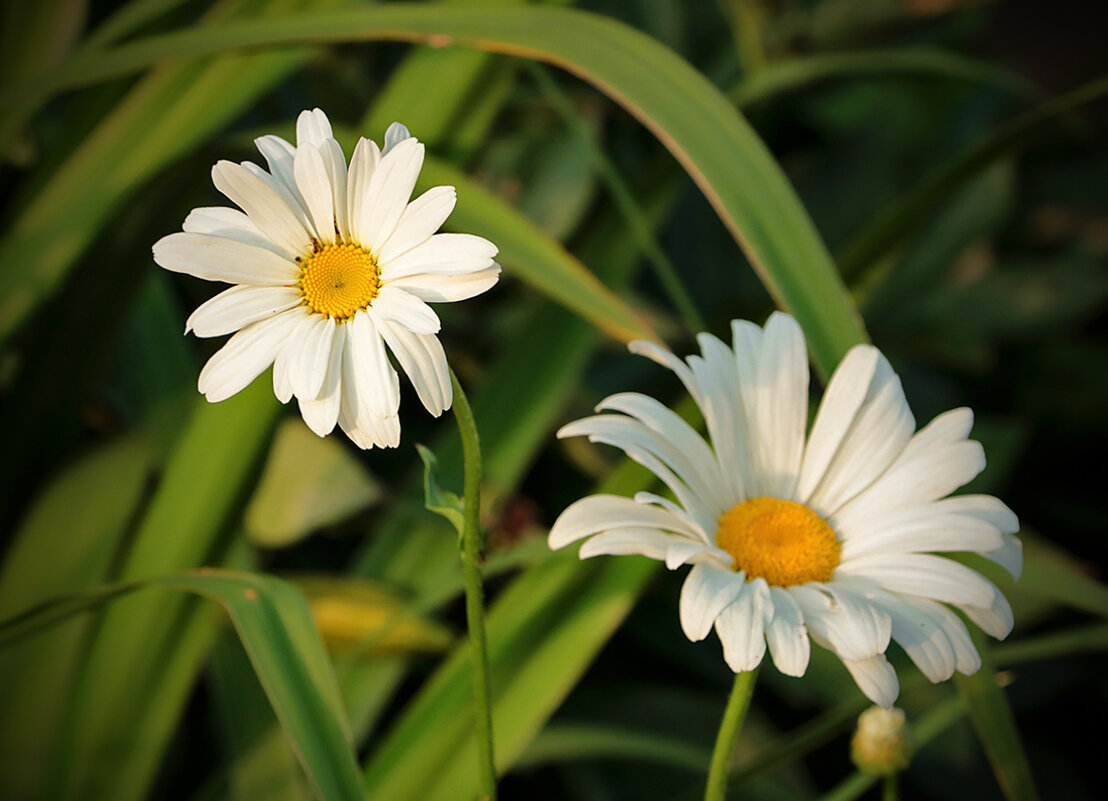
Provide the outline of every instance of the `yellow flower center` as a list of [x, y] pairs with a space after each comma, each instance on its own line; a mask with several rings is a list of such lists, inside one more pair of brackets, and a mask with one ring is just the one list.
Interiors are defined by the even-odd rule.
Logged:
[[828, 581], [839, 562], [840, 545], [834, 532], [824, 520], [805, 506], [790, 501], [767, 497], [757, 497], [745, 501], [721, 515], [715, 543], [734, 558], [733, 569], [744, 571], [749, 578], [762, 577], [771, 585], [786, 587], [813, 581]]
[[325, 245], [300, 261], [299, 287], [305, 303], [315, 312], [331, 317], [342, 319], [351, 318], [358, 310], [368, 307], [379, 291], [379, 271], [373, 255], [357, 245], [344, 243]]

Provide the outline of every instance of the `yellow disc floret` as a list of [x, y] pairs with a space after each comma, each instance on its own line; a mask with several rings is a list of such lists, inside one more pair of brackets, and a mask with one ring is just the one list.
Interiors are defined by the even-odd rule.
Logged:
[[338, 319], [351, 318], [358, 310], [368, 307], [379, 291], [379, 271], [373, 255], [356, 244], [327, 244], [300, 261], [299, 287], [305, 303], [315, 312]]
[[738, 504], [720, 517], [715, 543], [733, 557], [735, 571], [743, 570], [749, 578], [762, 577], [771, 585], [786, 587], [811, 581], [828, 581], [839, 562], [840, 545], [834, 532], [824, 520], [805, 506], [790, 501], [767, 497], [756, 497]]

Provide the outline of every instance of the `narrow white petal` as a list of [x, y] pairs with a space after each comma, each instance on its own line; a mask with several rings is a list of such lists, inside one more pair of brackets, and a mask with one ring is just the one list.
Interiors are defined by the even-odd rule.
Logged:
[[924, 607], [913, 606], [901, 599], [885, 593], [875, 593], [872, 599], [890, 614], [892, 621], [892, 635], [924, 675], [934, 683], [947, 680], [954, 674], [957, 663], [955, 651], [941, 620]]
[[236, 333], [204, 366], [198, 380], [198, 389], [211, 402], [218, 402], [230, 397], [242, 390], [271, 365], [297, 322], [297, 309], [292, 309], [267, 319], [253, 324]]
[[773, 618], [774, 610], [768, 586], [764, 580], [757, 579], [747, 584], [743, 593], [720, 613], [715, 622], [715, 629], [723, 645], [725, 661], [735, 673], [751, 671], [761, 663], [766, 650], [766, 625]]
[[332, 200], [335, 222], [340, 238], [344, 241], [351, 241], [352, 237], [350, 225], [347, 181], [348, 177], [347, 164], [341, 146], [332, 137], [322, 141], [319, 145], [319, 151], [326, 167], [332, 192]]
[[753, 440], [747, 411], [745, 407], [734, 353], [719, 338], [702, 333], [697, 339], [702, 355], [689, 357], [687, 364], [700, 391], [698, 404], [704, 416], [721, 475], [728, 485], [731, 503], [740, 501], [759, 493], [755, 478], [759, 474], [757, 453], [753, 450], [758, 444]]
[[399, 219], [395, 228], [378, 252], [378, 258], [381, 263], [386, 263], [430, 238], [442, 225], [452, 212], [455, 206], [457, 197], [455, 188], [451, 186], [438, 186], [430, 189], [408, 204]]
[[861, 660], [885, 651], [891, 636], [891, 620], [887, 614], [856, 594], [841, 587], [816, 584], [791, 586], [788, 591], [800, 607], [809, 632], [827, 644], [842, 660]]
[[862, 557], [839, 565], [835, 572], [836, 577], [849, 576], [864, 578], [889, 591], [905, 593], [949, 603], [988, 607], [999, 593], [993, 584], [975, 571], [953, 560], [928, 554], [878, 554]]
[[200, 306], [191, 314], [186, 323], [185, 333], [193, 330], [198, 337], [213, 337], [228, 334], [255, 322], [265, 319], [300, 304], [302, 298], [293, 287], [259, 287], [238, 285], [230, 288], [216, 295]]
[[963, 440], [958, 442], [941, 444], [918, 454], [909, 460], [899, 459], [868, 488], [836, 512], [829, 521], [833, 527], [846, 529], [861, 525], [866, 520], [893, 513], [942, 498], [969, 481], [984, 469], [985, 461], [983, 449], [977, 441]]
[[819, 484], [805, 503], [826, 518], [873, 483], [901, 455], [912, 436], [915, 424], [899, 379], [883, 357], [879, 357], [872, 384], [866, 398]]
[[596, 533], [624, 527], [653, 528], [694, 537], [698, 534], [685, 520], [664, 509], [639, 503], [629, 498], [620, 496], [601, 494], [577, 500], [563, 511], [550, 530], [548, 541], [551, 548], [556, 549]]
[[969, 408], [961, 407], [940, 414], [914, 436], [900, 458], [905, 461], [913, 459], [938, 446], [966, 440], [972, 428], [973, 420], [973, 412]]
[[935, 620], [941, 627], [953, 649], [955, 660], [955, 669], [965, 675], [972, 675], [981, 667], [981, 659], [964, 622], [946, 606], [933, 601], [905, 596], [900, 596], [896, 599], [899, 603], [906, 604]]
[[396, 447], [399, 442], [400, 434], [399, 419], [395, 409], [391, 414], [377, 415], [362, 397], [359, 390], [359, 367], [353, 353], [352, 324], [346, 324], [347, 339], [343, 359], [341, 398], [338, 423], [343, 430], [358, 447], [365, 449], [376, 447]]
[[295, 180], [301, 195], [304, 199], [320, 242], [327, 244], [334, 243], [336, 236], [334, 193], [328, 169], [318, 149], [310, 145], [303, 145], [297, 148], [294, 165]]
[[658, 506], [669, 511], [678, 518], [685, 527], [682, 531], [689, 532], [696, 538], [708, 543], [714, 542], [714, 531], [709, 535], [688, 512], [671, 500], [649, 492], [639, 491], [633, 497], [637, 503]]
[[460, 275], [487, 269], [493, 266], [493, 259], [498, 251], [497, 247], [484, 238], [470, 234], [456, 234], [438, 233], [388, 262], [379, 262], [382, 282], [389, 282], [402, 278], [419, 274]]
[[743, 590], [745, 583], [745, 575], [707, 564], [695, 564], [683, 584], [680, 599], [680, 621], [686, 636], [694, 642], [705, 638], [722, 610], [736, 599]]
[[319, 107], [309, 110], [304, 110], [298, 116], [296, 130], [298, 146], [306, 144], [317, 147], [326, 140], [333, 139], [333, 132], [332, 127], [325, 113]]
[[290, 358], [289, 375], [294, 393], [300, 400], [312, 400], [320, 395], [330, 365], [335, 338], [341, 327], [335, 320], [322, 315], [312, 315], [307, 325], [296, 331], [297, 342], [288, 344], [290, 348], [296, 348]]
[[[981, 552], [997, 550], [1004, 546], [1003, 535], [994, 526], [983, 520], [963, 515], [931, 514], [927, 515], [899, 516], [890, 519], [883, 525], [873, 527], [861, 535], [839, 530], [843, 539], [841, 563], [846, 564], [857, 558], [873, 554], [936, 552]], [[919, 508], [930, 510], [929, 505]]]
[[311, 250], [311, 234], [304, 226], [297, 213], [281, 195], [266, 181], [243, 166], [227, 161], [220, 161], [212, 168], [212, 177], [215, 187], [243, 210], [267, 238], [283, 248], [289, 256], [296, 257]]
[[223, 237], [268, 250], [287, 258], [285, 250], [269, 240], [244, 212], [228, 207], [200, 207], [192, 210], [186, 218], [182, 226], [183, 231], [188, 233], [209, 234]]
[[898, 680], [894, 670], [883, 653], [864, 660], [843, 662], [864, 695], [877, 705], [887, 708], [893, 704], [899, 692]]
[[986, 551], [978, 551], [981, 555], [1004, 568], [1015, 580], [1019, 580], [1022, 573], [1023, 561], [1023, 549], [1022, 542], [1015, 536], [1006, 533], [1001, 535], [1002, 543], [999, 547]]
[[834, 372], [822, 399], [805, 448], [797, 492], [798, 501], [805, 503], [822, 479], [831, 461], [851, 426], [860, 407], [865, 399], [880, 357], [879, 351], [870, 345], [858, 345], [849, 351]]
[[380, 159], [380, 152], [376, 143], [363, 137], [358, 141], [350, 161], [347, 183], [347, 204], [348, 222], [352, 239], [359, 244], [364, 244], [366, 240], [362, 222], [366, 215], [366, 194], [371, 179]]
[[325, 378], [317, 398], [308, 400], [299, 398], [299, 407], [303, 418], [310, 429], [320, 437], [326, 436], [335, 428], [340, 410], [342, 394], [342, 373], [343, 355], [347, 338], [342, 331], [335, 334]]
[[412, 137], [399, 143], [382, 156], [369, 181], [361, 210], [360, 233], [364, 237], [359, 244], [376, 253], [393, 232], [408, 202], [422, 166], [424, 154], [424, 146]]
[[458, 275], [417, 274], [386, 282], [384, 286], [395, 286], [427, 302], [453, 302], [468, 299], [486, 291], [497, 283], [502, 269], [494, 263], [492, 267], [470, 273]]
[[672, 570], [689, 563], [704, 564], [712, 564], [724, 570], [731, 571], [734, 559], [730, 555], [713, 545], [707, 544], [699, 540], [680, 538], [675, 538], [668, 547], [665, 556], [665, 562], [668, 569]]
[[437, 315], [425, 302], [394, 285], [386, 284], [380, 288], [372, 303], [373, 309], [378, 317], [400, 325], [417, 334], [435, 334], [440, 330], [441, 324]]
[[353, 368], [353, 375], [360, 407], [357, 411], [359, 426], [362, 422], [362, 415], [369, 420], [385, 418], [396, 415], [400, 403], [398, 376], [388, 359], [382, 337], [375, 322], [365, 310], [359, 310], [351, 322], [344, 326], [348, 339], [346, 346]]
[[284, 139], [274, 135], [265, 135], [254, 140], [255, 144], [265, 159], [272, 175], [283, 183], [288, 191], [295, 196], [299, 193], [294, 172], [294, 163], [296, 148]]
[[1014, 512], [1001, 501], [993, 496], [983, 495], [960, 495], [939, 500], [933, 505], [942, 507], [948, 513], [967, 515], [979, 518], [988, 522], [1005, 534], [1014, 534], [1019, 531], [1020, 525], [1017, 517]]
[[968, 618], [986, 633], [997, 639], [1004, 640], [1011, 632], [1014, 625], [1014, 619], [1011, 607], [1005, 596], [997, 590], [995, 596], [990, 604], [981, 606], [964, 604], [958, 604], [957, 607], [966, 614]]
[[272, 251], [216, 235], [179, 232], [164, 237], [153, 245], [153, 258], [158, 265], [171, 271], [184, 273], [206, 280], [257, 286], [291, 285], [297, 281], [298, 267], [295, 262]]
[[[414, 333], [403, 326], [376, 316], [375, 321], [389, 348], [412, 384], [425, 408], [436, 418], [452, 404], [452, 390], [448, 364], [441, 344], [435, 335]], [[375, 314], [372, 308], [368, 312]]]
[[401, 142], [412, 137], [408, 128], [400, 122], [392, 122], [385, 132], [383, 153], [387, 153], [393, 148]]
[[773, 603], [774, 615], [766, 630], [768, 644], [774, 664], [782, 674], [797, 677], [804, 675], [809, 661], [811, 644], [800, 608], [787, 590], [779, 587], [770, 587], [770, 596]]
[[673, 371], [679, 378], [698, 405], [703, 409], [704, 405], [704, 394], [695, 377], [687, 364], [671, 352], [655, 343], [644, 340], [634, 340], [628, 344], [628, 349], [631, 353], [643, 356]]
[[641, 555], [660, 561], [664, 560], [667, 549], [675, 537], [657, 529], [647, 528], [621, 528], [601, 533], [592, 537], [580, 546], [579, 557], [583, 559], [600, 555]]
[[760, 452], [761, 492], [772, 497], [792, 499], [795, 495], [807, 425], [808, 390], [810, 373], [804, 336], [799, 326], [791, 316], [775, 311], [765, 326], [756, 380], [758, 389], [755, 409], [746, 411], [758, 421], [753, 427], [758, 433], [757, 446]]

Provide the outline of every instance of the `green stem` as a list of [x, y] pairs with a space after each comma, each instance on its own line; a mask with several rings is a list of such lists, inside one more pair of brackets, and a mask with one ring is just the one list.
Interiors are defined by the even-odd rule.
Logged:
[[490, 690], [489, 684], [481, 567], [483, 540], [479, 522], [480, 508], [481, 457], [477, 429], [468, 400], [455, 374], [451, 368], [451, 380], [453, 391], [453, 409], [462, 442], [464, 466], [464, 510], [462, 544], [462, 560], [464, 571], [467, 621], [473, 667], [478, 765], [483, 801], [496, 801], [496, 778], [494, 758]]
[[718, 733], [710, 765], [705, 793], [703, 801], [721, 801], [725, 798], [728, 775], [737, 739], [749, 708], [758, 671], [756, 669], [736, 674], [732, 690]]
[[883, 786], [883, 801], [897, 801], [898, 795], [898, 773], [894, 772], [885, 776]]

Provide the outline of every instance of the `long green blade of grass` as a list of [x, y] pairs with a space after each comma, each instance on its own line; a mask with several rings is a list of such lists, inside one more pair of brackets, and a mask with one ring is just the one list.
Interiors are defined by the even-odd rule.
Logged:
[[[72, 61], [32, 91], [49, 91], [88, 83], [139, 69], [167, 58], [245, 48], [378, 39], [448, 42], [549, 61], [591, 82], [631, 112], [662, 141], [695, 180], [745, 252], [778, 304], [794, 313], [807, 333], [813, 357], [821, 372], [830, 373], [846, 349], [866, 339], [861, 322], [812, 223], [772, 155], [731, 103], [703, 76], [665, 46], [621, 23], [579, 11], [531, 7], [498, 9], [429, 7], [394, 4], [381, 8], [365, 8], [261, 20], [246, 25], [230, 23], [204, 31], [191, 30], [155, 37]], [[25, 285], [21, 314], [37, 293]]]
[[206, 569], [167, 577], [159, 577], [103, 587], [45, 603], [11, 621], [0, 622], [0, 643], [42, 626], [58, 622], [75, 613], [141, 588], [160, 587], [202, 596], [221, 604], [230, 616], [265, 692], [304, 768], [323, 801], [362, 801], [361, 781], [343, 715], [337, 684], [321, 639], [313, 623], [307, 603], [297, 589], [277, 578], [237, 571]]

